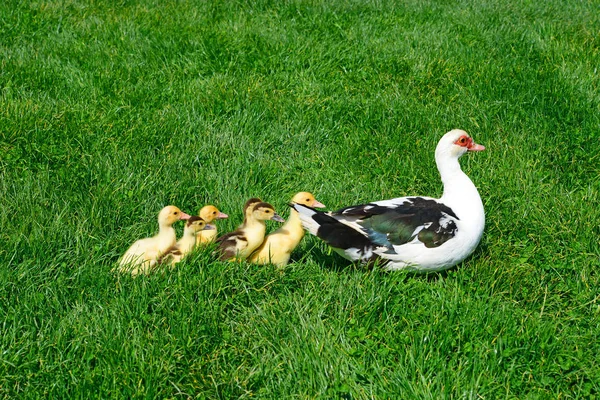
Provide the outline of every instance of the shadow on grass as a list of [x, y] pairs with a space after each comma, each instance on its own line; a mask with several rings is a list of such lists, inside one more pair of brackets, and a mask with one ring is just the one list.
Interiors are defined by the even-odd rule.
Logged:
[[[333, 251], [326, 251], [323, 246], [318, 243], [314, 243], [310, 248], [307, 248], [303, 254], [292, 255], [291, 262], [298, 263], [305, 263], [310, 259], [323, 269], [339, 273], [374, 272], [384, 274], [398, 274], [403, 276], [403, 280], [412, 279], [424, 280], [431, 282], [441, 278], [445, 279], [451, 274], [463, 268], [464, 261], [443, 271], [427, 272], [404, 270], [386, 270], [376, 263], [365, 265], [351, 262]], [[482, 243], [477, 248], [473, 254], [469, 256], [466, 260], [478, 259], [485, 256], [488, 252], [487, 245]]]

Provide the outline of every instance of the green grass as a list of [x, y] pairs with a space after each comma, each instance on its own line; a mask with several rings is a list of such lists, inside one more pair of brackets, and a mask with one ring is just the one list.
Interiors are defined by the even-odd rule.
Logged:
[[[595, 1], [278, 1], [9, 1], [0, 5], [0, 394], [5, 398], [485, 398], [600, 398], [600, 211], [600, 38], [600, 5]], [[224, 232], [240, 223], [242, 205], [248, 197], [259, 196], [287, 215], [286, 203], [295, 192], [309, 190], [330, 208], [412, 194], [439, 196], [441, 188], [432, 153], [440, 136], [452, 128], [466, 129], [488, 151], [463, 157], [461, 165], [480, 189], [488, 217], [484, 239], [473, 256], [449, 272], [427, 276], [362, 270], [331, 254], [316, 238], [306, 237], [282, 274], [272, 267], [215, 262], [208, 251], [195, 253], [172, 273], [135, 279], [111, 275], [110, 269], [132, 241], [156, 231], [156, 215], [162, 206], [174, 203], [190, 214], [210, 202], [232, 216], [218, 226]]]

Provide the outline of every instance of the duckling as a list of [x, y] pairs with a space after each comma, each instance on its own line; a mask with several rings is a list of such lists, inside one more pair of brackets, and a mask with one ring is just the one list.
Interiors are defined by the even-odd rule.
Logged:
[[232, 259], [241, 260], [246, 258], [263, 242], [266, 229], [265, 220], [272, 220], [280, 222], [286, 222], [275, 211], [272, 205], [264, 202], [260, 202], [245, 208], [253, 211], [250, 213], [246, 213], [247, 216], [244, 223], [240, 228], [217, 239], [219, 246], [218, 250], [220, 260], [230, 260]]
[[255, 205], [262, 202], [263, 201], [259, 198], [254, 197], [256, 198], [251, 198], [245, 203], [243, 207], [244, 219], [243, 223], [239, 225], [237, 229], [240, 229], [244, 227], [248, 219], [252, 214], [254, 205]]
[[[291, 209], [289, 218], [284, 225], [274, 232], [268, 235], [264, 241], [252, 254], [248, 259], [251, 262], [262, 265], [267, 264], [273, 264], [282, 267], [288, 264], [292, 252], [298, 245], [305, 233], [298, 213], [295, 209]], [[290, 202], [294, 203], [301, 204], [314, 208], [321, 208], [326, 207], [316, 199], [310, 192], [300, 192], [295, 195]]]
[[228, 215], [221, 212], [213, 205], [207, 205], [202, 208], [199, 212], [199, 216], [206, 222], [207, 226], [213, 227], [211, 229], [207, 229], [199, 230], [196, 236], [197, 240], [197, 244], [207, 244], [213, 242], [217, 235], [217, 230], [216, 225], [212, 224], [213, 221], [217, 219], [223, 219], [228, 218]]
[[159, 257], [156, 264], [168, 264], [172, 266], [182, 260], [187, 254], [193, 250], [197, 243], [197, 235], [205, 230], [209, 231], [214, 229], [211, 225], [207, 224], [205, 220], [198, 216], [192, 216], [187, 220], [182, 238], [174, 245], [167, 249], [164, 254]]
[[133, 243], [120, 259], [118, 269], [119, 272], [129, 272], [134, 276], [145, 273], [155, 266], [159, 257], [176, 242], [176, 232], [172, 225], [179, 220], [188, 220], [190, 216], [174, 206], [167, 206], [162, 209], [158, 215], [159, 233], [153, 237], [139, 240]]

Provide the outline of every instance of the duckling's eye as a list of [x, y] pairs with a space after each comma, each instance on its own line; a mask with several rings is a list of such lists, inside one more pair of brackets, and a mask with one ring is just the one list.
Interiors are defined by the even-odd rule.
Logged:
[[215, 211], [214, 210], [213, 215], [216, 215], [218, 213]]
[[175, 211], [172, 213], [176, 215], [180, 212]]
[[307, 198], [306, 201], [309, 202], [311, 200]]

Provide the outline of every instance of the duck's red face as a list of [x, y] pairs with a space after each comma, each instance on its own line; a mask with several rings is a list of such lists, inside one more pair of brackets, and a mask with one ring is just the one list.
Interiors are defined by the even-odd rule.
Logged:
[[457, 145], [463, 147], [467, 149], [467, 151], [481, 151], [485, 150], [485, 147], [474, 142], [472, 138], [470, 136], [466, 135], [462, 135], [453, 143]]

